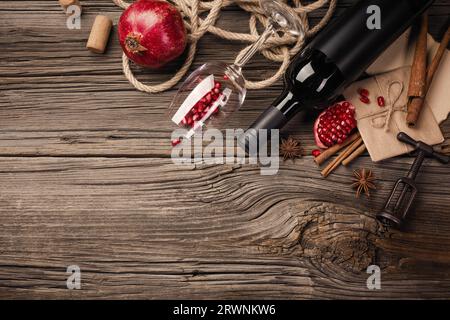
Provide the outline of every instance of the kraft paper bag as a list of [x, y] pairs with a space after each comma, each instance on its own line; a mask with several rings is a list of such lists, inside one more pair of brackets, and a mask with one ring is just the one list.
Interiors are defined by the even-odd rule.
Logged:
[[[417, 34], [412, 34], [412, 28], [409, 28], [406, 32], [399, 37], [366, 71], [367, 74], [374, 75], [388, 72], [402, 67], [411, 66], [413, 62], [414, 57]], [[448, 116], [448, 101], [450, 101], [450, 52], [447, 50], [436, 73], [431, 87], [427, 96], [427, 100], [432, 107], [432, 111], [438, 123], [442, 123]], [[435, 41], [431, 35], [428, 35], [427, 43], [428, 49], [428, 64], [431, 64], [433, 58], [438, 50], [439, 42]]]
[[[411, 67], [405, 67], [353, 83], [344, 93], [345, 98], [355, 106], [359, 131], [373, 161], [376, 162], [410, 152], [412, 148], [405, 144], [398, 141], [396, 137], [399, 132], [405, 132], [413, 138], [431, 145], [442, 143], [444, 138], [439, 126], [439, 122], [435, 114], [447, 114], [450, 110], [450, 103], [443, 104], [435, 97], [446, 95], [441, 91], [450, 91], [450, 69], [445, 80], [447, 84], [447, 90], [444, 85], [440, 84], [434, 88], [435, 92], [426, 99], [421, 115], [416, 127], [410, 129], [406, 123], [406, 114], [407, 94]], [[361, 88], [369, 89], [371, 104], [366, 104], [360, 101], [360, 95], [357, 90]], [[377, 102], [377, 96], [383, 96], [386, 101], [386, 107], [380, 107]], [[439, 110], [442, 106], [446, 110]]]
[[[450, 54], [447, 50], [436, 73], [425, 102], [424, 108], [416, 128], [409, 128], [406, 124], [406, 110], [407, 94], [411, 65], [413, 61], [416, 40], [409, 29], [380, 56], [366, 71], [372, 77], [353, 84], [344, 92], [345, 98], [351, 102], [356, 108], [357, 117], [362, 118], [358, 123], [358, 127], [373, 161], [379, 161], [410, 152], [411, 148], [397, 141], [396, 135], [402, 131], [407, 133], [416, 140], [420, 140], [431, 145], [442, 143], [444, 139], [439, 126], [448, 116], [450, 109]], [[440, 44], [429, 35], [428, 40], [428, 61], [431, 62]], [[359, 88], [367, 88], [371, 93], [371, 104], [367, 105], [361, 102], [357, 92]], [[379, 95], [386, 98], [387, 110], [380, 110], [376, 100]], [[398, 98], [385, 126], [386, 113], [380, 115], [380, 112], [389, 111], [392, 106], [391, 97]], [[399, 94], [400, 87], [399, 82], [404, 90]], [[370, 118], [371, 114], [375, 115], [376, 119]]]

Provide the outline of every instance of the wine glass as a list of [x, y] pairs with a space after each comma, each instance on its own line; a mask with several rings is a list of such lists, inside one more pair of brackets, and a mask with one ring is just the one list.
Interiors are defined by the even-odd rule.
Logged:
[[[298, 16], [287, 9], [286, 5], [276, 0], [260, 0], [260, 5], [269, 20], [267, 27], [255, 43], [251, 45], [239, 59], [232, 64], [222, 62], [206, 63], [193, 72], [183, 83], [171, 103], [169, 109], [169, 117], [178, 127], [189, 129], [184, 138], [189, 139], [199, 130], [205, 127], [221, 128], [225, 123], [228, 117], [242, 106], [246, 95], [245, 80], [242, 73], [242, 67], [247, 63], [272, 35], [278, 32], [286, 32], [298, 37], [304, 37], [305, 33]], [[180, 140], [171, 143], [175, 146]]]

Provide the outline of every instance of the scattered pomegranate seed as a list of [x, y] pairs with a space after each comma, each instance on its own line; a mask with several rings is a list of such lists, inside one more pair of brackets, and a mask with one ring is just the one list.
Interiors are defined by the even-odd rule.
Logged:
[[181, 141], [180, 139], [175, 139], [171, 141], [172, 148], [173, 147], [174, 147], [182, 142]]
[[377, 99], [378, 105], [381, 107], [385, 107], [386, 103], [385, 105], [385, 98], [383, 96], [379, 96]]
[[223, 78], [225, 80], [229, 80], [229, 77], [226, 75], [224, 75]]
[[366, 104], [370, 104], [370, 100], [367, 96], [361, 95], [360, 100], [362, 102]]
[[317, 156], [321, 155], [321, 150], [317, 149], [316, 149], [312, 151], [312, 155], [315, 157], [319, 157]]
[[362, 96], [367, 97], [369, 97], [370, 93], [367, 89], [363, 88], [359, 88], [361, 89], [358, 89], [358, 93]]

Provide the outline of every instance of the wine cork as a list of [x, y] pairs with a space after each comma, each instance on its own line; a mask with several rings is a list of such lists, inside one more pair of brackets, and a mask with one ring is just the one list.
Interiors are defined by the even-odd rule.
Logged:
[[92, 27], [90, 35], [87, 43], [86, 48], [95, 53], [103, 53], [105, 50], [108, 41], [112, 26], [112, 20], [106, 16], [98, 15], [95, 19], [94, 23]]
[[76, 6], [80, 8], [81, 11], [82, 7], [79, 1], [80, 0], [58, 0], [61, 6], [66, 14], [71, 14], [74, 12], [68, 11], [68, 8], [71, 6]]

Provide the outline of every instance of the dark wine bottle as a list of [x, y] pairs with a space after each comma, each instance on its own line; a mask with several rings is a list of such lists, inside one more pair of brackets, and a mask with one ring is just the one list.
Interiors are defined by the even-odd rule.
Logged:
[[[329, 105], [350, 84], [359, 78], [375, 59], [396, 39], [432, 4], [435, 0], [360, 0], [346, 11], [337, 19], [323, 30], [307, 47], [294, 58], [284, 76], [284, 89], [282, 93], [274, 102], [249, 128], [244, 135], [240, 137], [239, 144], [248, 151], [250, 142], [258, 144], [258, 129], [281, 129], [300, 111], [310, 108], [323, 108]], [[381, 24], [379, 28], [368, 24], [368, 20], [378, 13]]]

